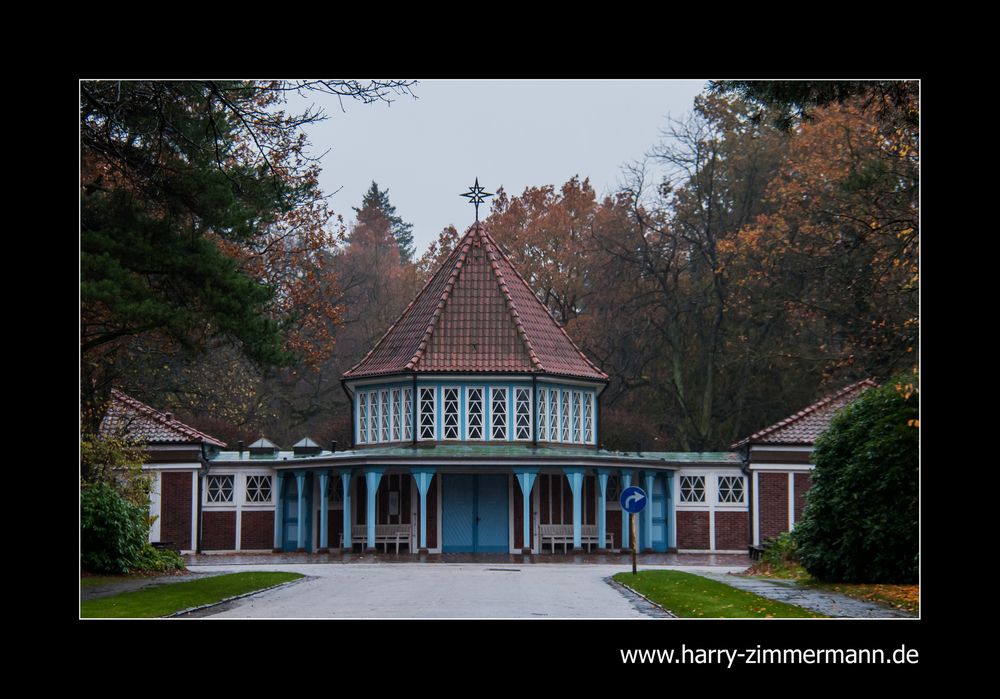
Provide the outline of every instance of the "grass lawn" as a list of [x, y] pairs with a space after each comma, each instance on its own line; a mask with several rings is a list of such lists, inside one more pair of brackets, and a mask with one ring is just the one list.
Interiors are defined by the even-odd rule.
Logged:
[[807, 571], [798, 564], [788, 562], [770, 563], [758, 562], [745, 573], [749, 576], [756, 577], [794, 579], [801, 585], [842, 594], [853, 598], [919, 614], [919, 584], [865, 584], [843, 583], [824, 583], [814, 580]]
[[224, 599], [305, 577], [296, 573], [268, 572], [248, 572], [216, 576], [192, 581], [167, 584], [160, 586], [87, 601], [81, 603], [81, 618], [144, 618], [161, 617], [189, 608], [218, 602]]
[[772, 600], [696, 575], [679, 571], [665, 570], [640, 571], [635, 577], [629, 572], [616, 574], [613, 579], [630, 587], [682, 618], [819, 618], [824, 615], [792, 605]]

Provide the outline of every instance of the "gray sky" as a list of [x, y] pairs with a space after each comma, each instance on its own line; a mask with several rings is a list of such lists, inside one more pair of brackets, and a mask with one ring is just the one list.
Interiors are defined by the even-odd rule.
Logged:
[[[315, 95], [310, 98], [331, 117], [308, 131], [315, 156], [330, 150], [322, 161], [321, 185], [326, 194], [341, 189], [330, 201], [333, 210], [350, 222], [372, 180], [389, 191], [389, 198], [404, 221], [412, 222], [418, 257], [446, 225], [453, 224], [462, 232], [474, 221], [474, 208], [460, 194], [467, 191], [477, 177], [489, 193], [502, 186], [510, 195], [519, 194], [527, 187], [551, 184], [559, 187], [572, 176], [589, 177], [599, 196], [613, 191], [621, 180], [621, 166], [637, 160], [660, 140], [669, 116], [680, 119], [692, 110], [694, 96], [702, 91], [707, 81], [618, 80], [454, 81], [422, 80], [412, 89], [418, 100], [402, 94], [391, 105], [344, 100], [345, 113], [334, 99]], [[289, 110], [302, 109], [297, 97], [289, 102]], [[481, 207], [481, 219], [489, 210]]]

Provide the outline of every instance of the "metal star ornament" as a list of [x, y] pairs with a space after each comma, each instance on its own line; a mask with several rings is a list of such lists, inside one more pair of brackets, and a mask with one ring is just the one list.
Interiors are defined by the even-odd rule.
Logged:
[[469, 192], [461, 194], [461, 196], [469, 198], [471, 203], [476, 207], [476, 223], [479, 223], [478, 210], [479, 205], [484, 202], [486, 198], [494, 196], [492, 193], [485, 192], [485, 189], [479, 185], [477, 176], [475, 184], [470, 190]]

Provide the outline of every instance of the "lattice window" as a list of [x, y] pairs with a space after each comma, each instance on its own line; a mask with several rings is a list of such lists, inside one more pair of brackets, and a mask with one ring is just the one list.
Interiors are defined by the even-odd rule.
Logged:
[[548, 402], [547, 397], [548, 393], [544, 388], [538, 392], [538, 439], [541, 441], [548, 441]]
[[680, 502], [693, 503], [698, 503], [705, 502], [705, 476], [681, 476], [680, 481]]
[[590, 444], [594, 444], [593, 421], [593, 409], [594, 393], [587, 392], [583, 396], [583, 416], [584, 442]]
[[413, 437], [413, 392], [412, 388], [404, 388], [402, 400], [403, 436], [403, 441], [411, 441]]
[[570, 416], [571, 409], [570, 402], [570, 391], [564, 389], [561, 393], [561, 409], [560, 418], [562, 442], [571, 442], [571, 436], [570, 425], [571, 427]]
[[480, 440], [484, 439], [484, 389], [480, 387], [471, 387], [467, 389], [467, 438], [471, 440]]
[[391, 390], [391, 394], [390, 398], [391, 404], [391, 427], [392, 441], [396, 442], [400, 441], [401, 437], [400, 395], [400, 390], [397, 388]]
[[344, 492], [343, 481], [339, 475], [335, 475], [327, 479], [327, 484], [326, 495], [330, 503], [342, 503], [344, 498]]
[[377, 391], [373, 391], [369, 393], [369, 406], [370, 410], [369, 429], [368, 443], [375, 443], [379, 441], [379, 404]]
[[271, 476], [248, 476], [246, 484], [246, 501], [249, 503], [270, 503], [272, 491], [271, 480]]
[[367, 392], [359, 392], [358, 396], [359, 402], [358, 442], [362, 444], [367, 443], [368, 439], [368, 396]]
[[744, 502], [744, 482], [742, 476], [720, 476], [718, 480], [718, 500], [720, 503], [741, 504]]
[[582, 416], [581, 393], [575, 390], [572, 394], [572, 434], [574, 443], [582, 443], [582, 438], [581, 422]]
[[390, 423], [389, 390], [385, 389], [380, 391], [381, 404], [380, 411], [380, 442], [386, 442], [390, 441]]
[[559, 441], [559, 392], [553, 388], [548, 391], [549, 401], [549, 441]]
[[507, 435], [508, 414], [507, 407], [507, 387], [493, 387], [491, 391], [491, 439], [498, 440], [507, 440]]
[[515, 439], [520, 440], [527, 440], [531, 439], [531, 415], [530, 390], [526, 388], [515, 388]]
[[233, 502], [234, 481], [234, 475], [216, 475], [208, 477], [208, 503], [229, 503]]
[[431, 440], [435, 439], [435, 395], [436, 389], [433, 387], [422, 387], [418, 389], [419, 399], [419, 439], [424, 440]]
[[459, 439], [459, 388], [444, 388], [443, 393], [443, 439]]
[[621, 510], [620, 500], [622, 485], [621, 477], [617, 474], [613, 474], [608, 477], [606, 496], [607, 504], [608, 509], [617, 510]]

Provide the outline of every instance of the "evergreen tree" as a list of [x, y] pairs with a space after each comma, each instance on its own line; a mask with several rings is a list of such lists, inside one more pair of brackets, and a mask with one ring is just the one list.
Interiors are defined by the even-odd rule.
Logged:
[[406, 265], [412, 263], [415, 250], [413, 242], [412, 224], [403, 221], [401, 217], [396, 214], [396, 208], [389, 202], [389, 190], [380, 190], [377, 183], [373, 181], [370, 188], [364, 195], [361, 208], [353, 207], [357, 214], [358, 224], [368, 226], [388, 226], [399, 249], [400, 263]]

